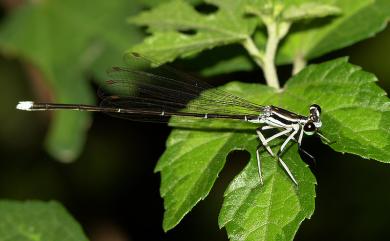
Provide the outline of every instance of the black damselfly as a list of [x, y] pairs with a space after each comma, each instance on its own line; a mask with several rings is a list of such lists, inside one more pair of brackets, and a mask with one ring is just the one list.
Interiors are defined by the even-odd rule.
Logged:
[[[129, 67], [113, 67], [109, 73], [111, 78], [107, 82], [108, 90], [116, 94], [110, 95], [101, 95], [102, 100], [100, 106], [80, 104], [38, 103], [30, 101], [21, 101], [15, 108], [28, 111], [71, 110], [101, 112], [120, 117], [138, 121], [168, 122], [171, 117], [186, 117], [196, 119], [223, 119], [238, 120], [263, 125], [255, 130], [262, 145], [272, 157], [276, 157], [283, 168], [294, 183], [298, 184], [292, 173], [281, 157], [287, 145], [291, 140], [297, 142], [300, 150], [303, 134], [309, 135], [318, 134], [322, 139], [327, 140], [319, 131], [322, 125], [320, 117], [321, 113], [321, 107], [315, 104], [310, 106], [308, 116], [303, 116], [272, 105], [266, 106], [256, 104], [222, 90], [215, 88], [207, 83], [199, 80], [166, 66], [147, 72]], [[275, 156], [268, 143], [281, 136], [287, 136]], [[263, 184], [259, 147], [256, 151], [260, 181]], [[269, 137], [265, 137], [264, 130], [274, 129], [279, 131]], [[135, 54], [134, 58], [142, 58]], [[304, 151], [307, 155], [312, 156]]]

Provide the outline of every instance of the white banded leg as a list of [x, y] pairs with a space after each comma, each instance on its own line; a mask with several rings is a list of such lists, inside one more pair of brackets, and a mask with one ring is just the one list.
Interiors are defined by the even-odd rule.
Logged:
[[[259, 129], [256, 130], [260, 140], [261, 140], [262, 144], [271, 156], [273, 157], [275, 156], [268, 144], [270, 141], [278, 137], [286, 134], [292, 131], [293, 129], [291, 128], [289, 128], [276, 134], [266, 139], [262, 133]], [[261, 159], [259, 151], [259, 147], [256, 151], [256, 155], [258, 164], [258, 172], [261, 184], [263, 184], [263, 180], [261, 168]], [[276, 128], [277, 127], [267, 126], [263, 126], [261, 129], [263, 130]]]
[[286, 134], [292, 131], [294, 129], [290, 128], [288, 128], [285, 130], [280, 132], [275, 134], [275, 135], [272, 136], [267, 139], [266, 140], [268, 144], [271, 140], [272, 140], [278, 137]]
[[290, 140], [293, 139], [295, 135], [296, 135], [299, 130], [299, 126], [297, 127], [295, 127], [294, 130], [283, 143], [279, 151], [279, 153], [283, 153], [284, 149]]
[[274, 126], [264, 126], [260, 128], [262, 129], [260, 130], [265, 130], [278, 128]]
[[282, 166], [286, 172], [289, 176], [290, 178], [295, 184], [296, 185], [298, 186], [298, 184], [293, 175], [286, 164], [285, 164], [283, 160], [278, 156], [278, 160], [279, 162]]
[[274, 157], [275, 156], [271, 149], [268, 145], [268, 143], [265, 138], [261, 131], [258, 128], [256, 131], [259, 138], [262, 144], [270, 155]]
[[[264, 136], [258, 128], [256, 131], [262, 144], [269, 153], [271, 156], [275, 156], [274, 155], [272, 151], [267, 144], [263, 144], [266, 143], [266, 140]], [[258, 166], [258, 172], [261, 185], [263, 185], [263, 180], [261, 168], [261, 160], [259, 150], [260, 147], [258, 147], [256, 151], [257, 162]]]
[[[301, 147], [301, 145], [303, 137], [303, 128], [301, 128], [300, 134], [298, 139], [297, 139], [294, 137], [291, 139], [298, 143], [299, 150], [301, 151], [310, 158], [314, 160], [315, 160], [314, 156], [313, 156]], [[269, 126], [264, 126], [260, 129], [265, 130], [266, 130], [278, 128], [279, 127]]]
[[258, 172], [261, 185], [263, 185], [263, 179], [261, 169], [261, 161], [260, 157], [259, 148], [257, 148], [256, 153], [258, 168]]
[[289, 168], [288, 167], [281, 158], [280, 156], [283, 154], [285, 146], [287, 145], [290, 140], [294, 138], [294, 136], [298, 133], [299, 129], [299, 125], [298, 127], [294, 128], [294, 130], [283, 143], [280, 149], [277, 154], [278, 160], [286, 172], [289, 176], [292, 181], [297, 185], [299, 185], [298, 184]]
[[[258, 135], [260, 140], [261, 140], [262, 144], [266, 149], [270, 155], [274, 157], [275, 156], [268, 144], [270, 141], [278, 137], [286, 134], [292, 131], [294, 129], [290, 128], [287, 128], [287, 129], [276, 134], [272, 136], [267, 139], [264, 136], [260, 130], [258, 128], [256, 131]], [[275, 128], [276, 127], [266, 126], [262, 128], [263, 130]]]

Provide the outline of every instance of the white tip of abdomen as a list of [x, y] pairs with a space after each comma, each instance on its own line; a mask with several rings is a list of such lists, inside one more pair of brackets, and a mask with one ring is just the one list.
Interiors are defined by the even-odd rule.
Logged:
[[17, 104], [16, 109], [30, 111], [28, 110], [32, 110], [31, 109], [34, 104], [34, 102], [30, 101], [21, 101]]

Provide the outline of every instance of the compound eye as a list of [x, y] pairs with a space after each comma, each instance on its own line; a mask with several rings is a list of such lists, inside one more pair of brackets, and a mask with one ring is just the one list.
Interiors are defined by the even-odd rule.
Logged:
[[310, 109], [314, 108], [317, 109], [320, 114], [321, 114], [321, 107], [320, 106], [316, 104], [312, 104], [310, 107]]
[[309, 135], [313, 135], [316, 131], [316, 128], [313, 122], [312, 121], [308, 121], [304, 126], [303, 129], [305, 133], [305, 134]]

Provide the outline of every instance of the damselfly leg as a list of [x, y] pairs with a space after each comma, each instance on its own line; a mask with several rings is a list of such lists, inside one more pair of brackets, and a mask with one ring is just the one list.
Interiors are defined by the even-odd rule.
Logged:
[[275, 156], [268, 144], [268, 142], [264, 136], [261, 131], [261, 128], [258, 128], [256, 131], [259, 138], [263, 146], [272, 157], [274, 157]]
[[261, 185], [263, 185], [263, 180], [261, 168], [261, 159], [259, 151], [260, 147], [259, 146], [256, 150], [256, 154], [258, 167], [258, 172]]
[[[280, 149], [277, 154], [277, 157], [279, 162], [291, 179], [298, 186], [297, 182], [292, 174], [292, 173], [288, 167], [281, 158], [281, 156], [283, 153], [285, 147], [291, 139], [293, 139], [299, 130], [299, 124], [298, 126], [291, 128], [286, 128], [286, 129], [275, 134], [267, 138], [265, 138], [264, 133], [263, 135], [262, 130], [266, 130], [276, 128], [278, 127], [270, 126], [263, 126], [262, 128], [258, 128], [256, 131], [259, 138], [262, 144], [262, 145], [273, 158], [275, 156], [268, 144], [271, 141], [281, 136], [286, 135], [292, 132], [283, 143]], [[259, 152], [259, 147], [256, 151], [256, 155], [258, 164], [258, 169], [260, 181], [262, 184], [263, 182], [261, 166], [261, 158]]]

